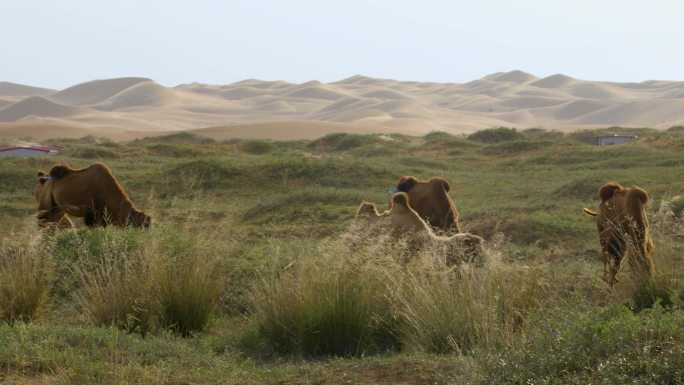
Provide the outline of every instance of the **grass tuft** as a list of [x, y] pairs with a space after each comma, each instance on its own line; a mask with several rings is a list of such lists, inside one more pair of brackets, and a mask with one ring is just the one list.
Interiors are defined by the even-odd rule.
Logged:
[[392, 348], [395, 340], [387, 325], [391, 322], [386, 301], [386, 273], [377, 262], [343, 257], [343, 252], [323, 249], [297, 259], [284, 267], [276, 268], [254, 287], [253, 296], [252, 317], [257, 326], [260, 335], [276, 353], [300, 356], [360, 356]]
[[34, 247], [23, 247], [16, 249], [4, 247], [0, 250], [0, 318], [10, 324], [17, 321], [28, 322], [36, 318], [46, 309], [48, 303], [54, 270], [48, 253], [41, 252], [40, 245], [34, 245]]

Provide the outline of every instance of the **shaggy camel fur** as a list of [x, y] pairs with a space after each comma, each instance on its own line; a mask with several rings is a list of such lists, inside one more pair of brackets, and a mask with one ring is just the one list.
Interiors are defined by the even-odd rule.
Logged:
[[83, 169], [72, 169], [65, 165], [54, 165], [47, 174], [40, 170], [37, 175], [40, 184], [36, 189], [35, 193], [39, 206], [38, 220], [42, 223], [58, 223], [63, 220], [66, 214], [77, 217], [83, 217], [86, 225], [91, 226], [105, 226], [110, 223], [121, 226], [132, 225], [136, 227], [148, 227], [151, 223], [151, 217], [143, 212], [138, 210], [120, 185], [116, 180], [108, 167], [101, 163], [97, 163]]
[[616, 275], [626, 254], [629, 256], [630, 267], [633, 273], [637, 273], [652, 277], [654, 273], [654, 266], [652, 258], [653, 244], [649, 231], [649, 223], [645, 208], [649, 198], [645, 190], [635, 186], [626, 188], [616, 182], [610, 182], [599, 188], [599, 196], [601, 200], [597, 212], [584, 208], [585, 213], [592, 216], [596, 216], [598, 233], [601, 250], [604, 258], [604, 279], [611, 287], [618, 281]]
[[411, 203], [411, 207], [430, 225], [439, 230], [445, 233], [454, 232], [460, 234], [461, 230], [458, 222], [459, 214], [455, 205], [449, 194], [450, 186], [448, 182], [441, 178], [435, 177], [425, 181], [420, 181], [411, 176], [404, 176], [399, 179], [396, 189], [398, 191], [407, 193]]
[[388, 232], [392, 237], [409, 237], [419, 249], [428, 244], [445, 246], [447, 250], [446, 264], [450, 266], [462, 262], [473, 262], [477, 265], [483, 265], [485, 256], [482, 237], [466, 233], [460, 233], [449, 237], [435, 235], [431, 229], [409, 205], [410, 199], [406, 193], [400, 192], [391, 196], [391, 208], [382, 214], [378, 213], [376, 206], [372, 203], [364, 202], [358, 207], [355, 223], [364, 234], [372, 234]]

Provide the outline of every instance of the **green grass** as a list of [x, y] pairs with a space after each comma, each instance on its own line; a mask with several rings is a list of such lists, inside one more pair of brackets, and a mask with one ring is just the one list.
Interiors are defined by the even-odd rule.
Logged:
[[[521, 131], [499, 128], [467, 137], [437, 132], [422, 136], [333, 134], [312, 142], [233, 141], [221, 143], [185, 133], [118, 144], [92, 137], [51, 141], [66, 148], [64, 156], [0, 159], [0, 311], [0, 383], [258, 383], [452, 383], [475, 384], [541, 383], [684, 383], [682, 308], [684, 288], [684, 199], [677, 198], [684, 190], [684, 136], [680, 130], [608, 129], [567, 134], [537, 129]], [[387, 208], [387, 190], [403, 175], [447, 178], [465, 229], [486, 238], [490, 264], [487, 268], [444, 271], [434, 266], [435, 255], [419, 252], [406, 267], [397, 262], [408, 253], [399, 246], [350, 249], [346, 235], [359, 202], [366, 200]], [[106, 162], [138, 207], [152, 214], [157, 225], [148, 231], [118, 228], [42, 231], [35, 226], [35, 173], [61, 161], [80, 168], [96, 161]], [[594, 220], [582, 214], [582, 207], [596, 208], [598, 187], [608, 179], [641, 186], [651, 194], [650, 217], [655, 240], [656, 279], [643, 285], [633, 279], [626, 263], [612, 292], [600, 279], [603, 270]], [[603, 148], [587, 144], [595, 135], [616, 132], [640, 135], [639, 141]]]

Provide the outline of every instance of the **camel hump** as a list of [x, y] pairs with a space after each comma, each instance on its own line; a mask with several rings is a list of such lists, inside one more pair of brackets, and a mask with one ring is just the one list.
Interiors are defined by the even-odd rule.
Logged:
[[404, 176], [399, 179], [397, 186], [397, 190], [398, 190], [402, 192], [407, 192], [414, 186], [418, 183], [417, 179], [415, 177], [411, 176]]
[[89, 168], [93, 168], [98, 170], [105, 171], [111, 174], [111, 171], [109, 167], [103, 163], [97, 162], [98, 163], [93, 163], [93, 164], [89, 166]]
[[40, 170], [37, 173], [37, 177], [40, 178], [46, 175], [46, 173], [44, 171]]
[[649, 199], [647, 192], [639, 187], [635, 186], [634, 186], [629, 190], [627, 198], [629, 202], [635, 202], [635, 200], [638, 200], [642, 205], [648, 203]]
[[408, 208], [409, 206], [409, 199], [408, 195], [404, 192], [399, 192], [395, 194], [391, 198], [393, 205], [399, 205], [404, 206]]
[[377, 213], [377, 211], [376, 206], [372, 203], [366, 202], [364, 201], [359, 207], [357, 211], [357, 215]]
[[604, 201], [611, 199], [617, 191], [623, 190], [623, 186], [616, 182], [608, 182], [599, 189], [599, 193], [598, 193], [601, 200]]
[[447, 180], [444, 179], [439, 177], [435, 177], [430, 180], [435, 183], [436, 183], [441, 186], [444, 190], [445, 192], [449, 192], [450, 190], [450, 185]]
[[68, 174], [71, 170], [68, 166], [61, 164], [57, 164], [59, 165], [55, 165], [50, 169], [49, 174], [49, 176], [55, 179], [58, 179], [63, 177]]

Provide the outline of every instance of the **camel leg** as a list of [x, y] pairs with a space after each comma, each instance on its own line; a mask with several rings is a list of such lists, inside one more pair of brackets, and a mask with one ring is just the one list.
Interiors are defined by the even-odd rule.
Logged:
[[653, 244], [646, 240], [643, 232], [638, 229], [631, 229], [630, 234], [630, 241], [633, 243], [630, 248], [630, 256], [629, 260], [632, 273], [637, 274], [640, 278], [645, 277], [652, 278], [654, 274], [654, 267], [650, 251]]
[[49, 223], [59, 223], [63, 218], [66, 214], [65, 210], [57, 206], [52, 207], [52, 208], [45, 210], [39, 212], [37, 216], [40, 225], [45, 225]]
[[618, 280], [616, 276], [619, 270], [625, 251], [624, 242], [612, 237], [601, 241], [601, 247], [604, 258], [604, 280], [612, 287]]
[[58, 220], [57, 224], [57, 228], [64, 229], [72, 229], [75, 227], [68, 214], [67, 213], [63, 213], [62, 217]]

